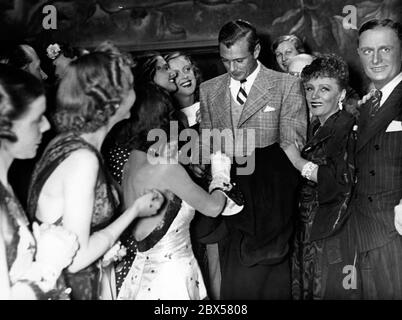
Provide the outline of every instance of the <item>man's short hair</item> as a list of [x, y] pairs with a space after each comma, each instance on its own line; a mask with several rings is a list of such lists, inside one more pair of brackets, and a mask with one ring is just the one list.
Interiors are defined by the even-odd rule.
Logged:
[[249, 46], [249, 50], [252, 54], [257, 44], [259, 44], [259, 39], [255, 28], [252, 24], [247, 21], [240, 19], [236, 19], [238, 20], [231, 21], [225, 24], [221, 29], [219, 33], [218, 39], [219, 43], [222, 43], [228, 48], [241, 39], [246, 38]]
[[365, 31], [374, 29], [378, 27], [387, 27], [395, 31], [402, 45], [402, 25], [398, 22], [396, 22], [390, 19], [373, 19], [363, 23], [358, 32], [359, 37]]

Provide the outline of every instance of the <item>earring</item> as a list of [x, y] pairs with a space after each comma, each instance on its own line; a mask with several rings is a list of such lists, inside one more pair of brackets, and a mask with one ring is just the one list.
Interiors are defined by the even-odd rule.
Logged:
[[151, 147], [148, 149], [148, 152], [154, 157], [159, 157], [159, 153], [155, 148]]
[[338, 106], [341, 111], [343, 109], [343, 105], [341, 100], [342, 99], [338, 100]]

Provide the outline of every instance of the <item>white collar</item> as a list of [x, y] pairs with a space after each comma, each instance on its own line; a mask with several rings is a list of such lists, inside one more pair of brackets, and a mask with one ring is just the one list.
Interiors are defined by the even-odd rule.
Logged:
[[[248, 95], [255, 80], [261, 68], [261, 64], [257, 59], [257, 66], [255, 70], [246, 78], [245, 86], [245, 90], [247, 94]], [[232, 94], [233, 97], [236, 98], [238, 92], [240, 87], [240, 81], [239, 81], [232, 78], [230, 80], [230, 90]]]
[[380, 101], [380, 106], [382, 106], [391, 94], [395, 88], [402, 80], [402, 72], [401, 72], [396, 76], [389, 82], [380, 89], [380, 91], [382, 92], [381, 103]]
[[196, 114], [199, 109], [201, 103], [197, 102], [187, 107], [180, 109], [180, 111], [184, 113], [186, 116], [190, 127], [196, 124], [197, 123], [196, 118]]

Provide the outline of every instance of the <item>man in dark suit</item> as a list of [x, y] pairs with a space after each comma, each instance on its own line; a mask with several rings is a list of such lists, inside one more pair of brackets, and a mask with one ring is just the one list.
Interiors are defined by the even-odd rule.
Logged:
[[[302, 145], [306, 139], [307, 115], [304, 95], [300, 82], [297, 78], [265, 68], [258, 60], [261, 47], [254, 27], [243, 19], [226, 23], [221, 29], [219, 35], [219, 52], [227, 73], [205, 82], [201, 84], [200, 91], [201, 130], [215, 129], [232, 132], [235, 149], [230, 149], [225, 143], [225, 152], [237, 157], [232, 166], [231, 178], [244, 195], [245, 206], [242, 212], [234, 216], [222, 217], [223, 222], [219, 227], [222, 236], [219, 241], [220, 266], [222, 279], [220, 299], [290, 299], [290, 272], [288, 252], [292, 233], [296, 206], [296, 188], [299, 176], [284, 152], [289, 145], [299, 141]], [[246, 168], [240, 163], [255, 160], [253, 170], [240, 172]], [[243, 138], [251, 133], [253, 134], [254, 147], [250, 150], [250, 141]]]
[[357, 184], [350, 206], [351, 212], [351, 227], [356, 237], [356, 263], [363, 299], [402, 299], [402, 237], [397, 233], [394, 223], [394, 208], [399, 202], [402, 197], [402, 81], [401, 65], [402, 55], [401, 51], [402, 35], [401, 25], [389, 19], [382, 20], [371, 20], [362, 25], [359, 31], [359, 41], [358, 52], [364, 71], [377, 90], [372, 98], [361, 106], [356, 152]]

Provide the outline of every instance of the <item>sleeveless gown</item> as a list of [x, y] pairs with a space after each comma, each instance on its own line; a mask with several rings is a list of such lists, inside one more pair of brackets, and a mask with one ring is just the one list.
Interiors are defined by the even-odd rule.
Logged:
[[[95, 154], [99, 161], [99, 170], [95, 190], [95, 197], [91, 223], [90, 234], [102, 229], [109, 224], [119, 208], [119, 202], [117, 189], [113, 184], [113, 180], [109, 175], [103, 163], [103, 160], [98, 150], [74, 133], [66, 133], [58, 136], [49, 144], [35, 168], [32, 178], [29, 190], [28, 205], [28, 211], [30, 216], [34, 221], [40, 193], [45, 183], [53, 171], [73, 152], [80, 149], [85, 149], [89, 150]], [[64, 272], [64, 278], [66, 285], [72, 288], [71, 298], [75, 300], [94, 300], [99, 298], [101, 287], [102, 269], [98, 260], [77, 273]], [[54, 223], [57, 224], [62, 224], [62, 217]]]
[[[133, 240], [136, 245], [136, 256], [119, 289], [117, 297], [118, 300], [196, 300], [206, 299], [207, 294], [200, 268], [195, 258], [190, 241], [190, 225], [195, 213], [194, 209], [176, 196], [168, 192], [167, 197], [168, 204], [167, 211], [163, 220], [147, 237], [140, 241]], [[119, 278], [119, 272], [124, 272], [123, 268], [116, 267], [116, 277]]]

